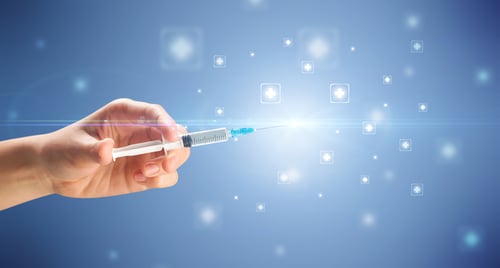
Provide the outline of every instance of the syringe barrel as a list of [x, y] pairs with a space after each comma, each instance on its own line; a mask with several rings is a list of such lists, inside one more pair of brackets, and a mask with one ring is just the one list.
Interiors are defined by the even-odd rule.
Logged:
[[186, 134], [180, 136], [184, 147], [193, 147], [210, 144], [224, 142], [228, 141], [231, 136], [230, 132], [225, 128], [218, 128], [220, 129], [215, 129], [190, 133]]

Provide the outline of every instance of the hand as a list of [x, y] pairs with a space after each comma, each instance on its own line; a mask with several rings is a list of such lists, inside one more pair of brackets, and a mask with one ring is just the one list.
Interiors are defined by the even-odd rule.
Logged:
[[186, 132], [184, 128], [177, 126], [174, 121], [161, 106], [124, 99], [119, 99], [108, 104], [99, 110], [78, 122], [55, 132], [43, 136], [43, 146], [40, 151], [44, 181], [51, 187], [53, 192], [65, 196], [82, 198], [111, 196], [141, 191], [152, 188], [161, 188], [173, 186], [177, 183], [178, 177], [177, 168], [185, 162], [189, 156], [190, 151], [186, 148], [169, 151], [166, 157], [163, 152], [130, 157], [118, 158], [114, 163], [112, 159], [112, 148], [124, 146], [140, 142], [161, 139], [162, 134], [167, 141], [174, 141], [178, 139], [178, 134]]

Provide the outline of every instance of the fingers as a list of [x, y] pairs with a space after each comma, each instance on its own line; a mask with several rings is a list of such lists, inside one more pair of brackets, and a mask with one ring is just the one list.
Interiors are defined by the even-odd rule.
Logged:
[[[143, 125], [157, 127], [168, 141], [174, 141], [178, 139], [177, 134], [177, 127], [175, 122], [161, 105], [131, 100], [129, 99], [116, 99], [103, 108], [105, 113], [122, 117], [126, 120], [134, 120], [137, 122], [144, 121]], [[111, 110], [107, 112], [106, 110]]]
[[178, 167], [179, 163], [178, 156], [173, 154], [166, 157], [164, 156], [156, 158], [145, 163], [144, 164], [141, 169], [135, 172], [134, 177], [135, 182], [146, 186], [149, 188], [161, 188], [170, 187], [176, 184], [178, 180], [178, 174], [176, 171]]

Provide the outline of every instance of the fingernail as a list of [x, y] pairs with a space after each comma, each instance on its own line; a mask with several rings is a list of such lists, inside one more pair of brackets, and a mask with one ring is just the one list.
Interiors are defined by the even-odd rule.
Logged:
[[146, 164], [144, 168], [144, 172], [146, 176], [151, 176], [157, 173], [159, 170], [160, 169], [158, 165], [154, 164]]
[[138, 173], [134, 175], [134, 179], [138, 182], [142, 182], [146, 181], [146, 177], [140, 173]]

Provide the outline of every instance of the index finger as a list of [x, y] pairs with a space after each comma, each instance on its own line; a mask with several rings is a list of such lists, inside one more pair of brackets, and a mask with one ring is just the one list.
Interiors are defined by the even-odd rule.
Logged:
[[161, 105], [157, 104], [152, 104], [144, 102], [131, 100], [132, 99], [117, 99], [108, 104], [110, 109], [114, 114], [116, 116], [123, 117], [126, 121], [130, 120], [135, 122], [144, 121], [144, 126], [153, 126], [159, 129], [167, 141], [175, 141], [178, 139], [177, 134], [177, 127], [175, 122]]

